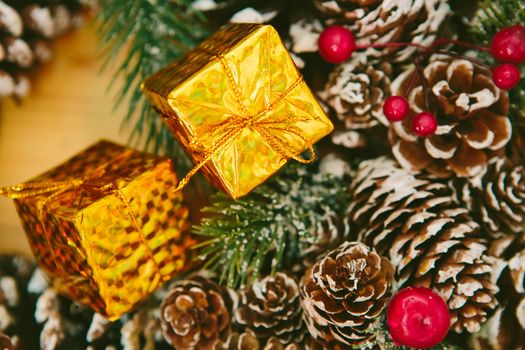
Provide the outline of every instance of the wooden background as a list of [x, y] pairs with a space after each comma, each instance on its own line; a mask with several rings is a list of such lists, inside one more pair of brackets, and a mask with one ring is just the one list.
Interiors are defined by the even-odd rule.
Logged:
[[[20, 106], [9, 100], [3, 100], [0, 112], [0, 186], [15, 184], [33, 177], [60, 163], [98, 140], [103, 138], [123, 143], [127, 142], [127, 132], [120, 132], [120, 126], [123, 110], [113, 111], [112, 104], [115, 91], [108, 93], [106, 89], [112, 77], [111, 69], [100, 73], [101, 62], [93, 26], [88, 26], [59, 40], [55, 45], [55, 58], [41, 69], [38, 75], [33, 81], [33, 92]], [[5, 198], [0, 198], [0, 252], [30, 252], [12, 201]]]

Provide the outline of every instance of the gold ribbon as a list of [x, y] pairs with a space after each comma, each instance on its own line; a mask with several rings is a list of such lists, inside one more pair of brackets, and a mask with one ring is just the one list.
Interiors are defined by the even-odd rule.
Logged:
[[65, 274], [63, 269], [57, 261], [51, 241], [52, 232], [45, 217], [47, 205], [62, 194], [69, 191], [84, 188], [89, 191], [105, 194], [116, 193], [125, 205], [133, 226], [138, 233], [142, 244], [146, 247], [147, 252], [154, 264], [159, 277], [162, 278], [160, 268], [155, 261], [153, 252], [146, 242], [145, 236], [141, 229], [126, 197], [113, 178], [103, 179], [107, 174], [108, 168], [116, 163], [124, 161], [129, 158], [135, 153], [131, 150], [127, 150], [111, 160], [101, 165], [81, 178], [75, 178], [58, 181], [29, 182], [6, 187], [0, 189], [0, 196], [4, 196], [13, 199], [23, 199], [48, 194], [46, 198], [37, 203], [37, 214], [41, 222], [46, 242], [59, 277], [64, 278], [70, 277]]
[[[179, 183], [174, 191], [179, 191], [183, 189], [194, 175], [216, 155], [232, 144], [235, 140], [245, 129], [250, 128], [258, 132], [266, 143], [282, 157], [286, 159], [293, 159], [301, 163], [306, 164], [313, 162], [316, 158], [315, 152], [311, 143], [300, 129], [289, 124], [301, 122], [307, 122], [308, 119], [292, 116], [275, 120], [268, 120], [264, 118], [268, 112], [272, 110], [280, 103], [298, 86], [304, 81], [300, 75], [287, 90], [274, 101], [258, 113], [254, 115], [250, 115], [242, 102], [242, 98], [239, 87], [235, 82], [232, 72], [224, 55], [220, 54], [215, 54], [201, 47], [199, 49], [219, 60], [227, 77], [228, 82], [232, 89], [238, 106], [242, 112], [242, 115], [233, 115], [228, 119], [212, 125], [206, 126], [203, 131], [208, 136], [216, 137], [217, 139], [208, 150], [205, 151], [203, 157], [195, 166]], [[295, 150], [288, 140], [275, 136], [275, 132], [279, 132], [292, 135], [304, 142], [310, 155], [309, 160], [297, 155]], [[198, 141], [193, 140], [190, 144], [190, 150], [200, 149]], [[213, 135], [223, 135], [219, 137]]]

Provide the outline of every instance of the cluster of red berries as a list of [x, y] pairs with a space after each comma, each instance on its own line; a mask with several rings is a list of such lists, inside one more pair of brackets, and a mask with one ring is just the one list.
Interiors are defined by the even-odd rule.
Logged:
[[[521, 78], [519, 70], [516, 65], [525, 62], [525, 26], [515, 25], [501, 29], [493, 38], [490, 48], [479, 48], [489, 52], [500, 64], [492, 69], [492, 79], [495, 85], [501, 89], [508, 90], [517, 86]], [[327, 62], [339, 64], [350, 58], [354, 51], [371, 47], [406, 46], [419, 46], [411, 43], [395, 43], [375, 44], [357, 47], [353, 33], [343, 26], [332, 26], [325, 29], [319, 37], [319, 53]], [[383, 109], [386, 118], [392, 122], [404, 120], [409, 112], [409, 104], [405, 97], [399, 96], [391, 96], [385, 101]], [[438, 124], [436, 117], [427, 110], [416, 115], [412, 120], [412, 130], [417, 136], [426, 137], [432, 135], [436, 132]], [[432, 47], [424, 48], [428, 52], [432, 52]]]

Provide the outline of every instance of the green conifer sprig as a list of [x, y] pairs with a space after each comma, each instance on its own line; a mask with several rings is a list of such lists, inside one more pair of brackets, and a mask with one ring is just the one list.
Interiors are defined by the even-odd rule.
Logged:
[[127, 110], [123, 125], [132, 129], [130, 141], [134, 143], [144, 143], [145, 148], [158, 153], [165, 153], [174, 157], [178, 168], [189, 168], [189, 161], [154, 110], [145, 99], [140, 89], [141, 82], [148, 76], [177, 59], [208, 35], [202, 14], [191, 8], [192, 0], [173, 0], [169, 1], [145, 0], [100, 0], [98, 13], [99, 27], [98, 34], [106, 56], [106, 63], [119, 62], [120, 66], [115, 74], [115, 78], [123, 77], [124, 83], [122, 87], [113, 87], [119, 89], [116, 100], [116, 106], [126, 102]]
[[202, 221], [200, 225], [194, 228], [195, 233], [205, 237], [205, 241], [198, 247], [202, 250], [200, 256], [207, 263], [207, 267], [218, 272], [222, 281], [233, 287], [249, 283], [262, 273], [274, 272], [283, 269], [290, 269], [293, 264], [302, 261], [301, 251], [304, 245], [315, 244], [317, 228], [329, 217], [333, 215], [341, 216], [348, 205], [349, 195], [346, 189], [348, 180], [319, 172], [319, 165], [306, 166], [289, 164], [278, 174], [256, 189], [249, 195], [235, 202], [222, 194], [216, 196], [212, 205], [203, 210], [211, 215]]

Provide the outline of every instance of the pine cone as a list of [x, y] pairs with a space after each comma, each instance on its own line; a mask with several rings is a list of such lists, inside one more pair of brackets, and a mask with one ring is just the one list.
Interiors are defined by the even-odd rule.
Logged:
[[314, 340], [322, 345], [324, 349], [338, 349], [368, 344], [374, 341], [374, 334], [369, 332], [369, 327], [376, 321], [388, 302], [390, 296], [393, 279], [393, 270], [390, 262], [363, 244], [356, 242], [345, 242], [338, 248], [319, 260], [315, 265], [306, 272], [301, 281], [301, 302], [303, 306], [305, 319], [310, 334]]
[[490, 162], [487, 168], [474, 177], [463, 181], [459, 180], [455, 181], [459, 186], [457, 193], [460, 201], [465, 204], [472, 212], [476, 213], [476, 218], [478, 222], [482, 223], [486, 231], [496, 238], [504, 234], [518, 234], [523, 232], [525, 228], [525, 169], [522, 165], [514, 166], [508, 159], [502, 158], [497, 158]]
[[401, 286], [422, 286], [434, 289], [447, 301], [451, 313], [452, 321], [451, 327], [457, 332], [467, 331], [476, 332], [496, 305], [495, 296], [497, 289], [490, 279], [491, 265], [483, 260], [487, 242], [483, 239], [480, 226], [468, 216], [468, 211], [453, 203], [452, 192], [447, 185], [418, 176], [398, 167], [394, 161], [383, 157], [361, 163], [351, 188], [353, 202], [349, 208], [350, 219], [359, 231], [358, 235], [360, 240], [377, 249], [378, 253], [389, 258], [395, 268], [397, 280]]
[[[326, 24], [346, 24], [354, 34], [357, 45], [365, 45], [375, 43], [398, 42], [409, 42], [422, 45], [429, 45], [434, 41], [438, 32], [445, 22], [450, 10], [447, 0], [344, 0], [313, 0], [315, 5], [326, 17]], [[417, 49], [413, 47], [406, 47], [401, 49], [388, 48], [384, 49], [366, 49], [366, 55], [373, 58], [389, 56], [395, 50], [394, 61], [407, 61], [416, 53]]]
[[300, 342], [304, 334], [304, 325], [302, 319], [299, 294], [299, 288], [297, 282], [291, 277], [283, 273], [278, 273], [274, 276], [268, 276], [243, 289], [240, 293], [239, 300], [239, 305], [234, 315], [237, 323], [244, 328], [245, 332], [252, 334], [258, 339], [263, 340], [267, 340], [273, 336], [279, 340], [284, 346], [296, 342]]
[[50, 1], [44, 2], [9, 0], [0, 1], [0, 33], [2, 38], [0, 42], [0, 97], [7, 96], [12, 96], [16, 98], [23, 98], [29, 93], [31, 84], [28, 76], [32, 73], [35, 67], [48, 61], [52, 57], [51, 40], [65, 33], [78, 24], [82, 6], [76, 1]]
[[228, 349], [231, 350], [299, 350], [303, 348], [299, 344], [293, 343], [286, 345], [283, 344], [278, 338], [272, 337], [265, 341], [256, 338], [253, 334], [249, 333], [242, 333], [240, 334], [235, 334], [230, 341]]
[[[425, 81], [418, 80], [408, 97], [411, 109], [408, 117], [400, 123], [394, 123], [390, 133], [395, 157], [403, 167], [415, 171], [426, 170], [440, 177], [448, 177], [454, 175], [461, 177], [471, 177], [483, 170], [489, 160], [497, 156], [503, 151], [511, 136], [511, 124], [508, 117], [509, 109], [509, 101], [507, 92], [501, 90], [494, 85], [489, 72], [476, 67], [470, 61], [434, 55], [423, 71]], [[417, 137], [411, 130], [412, 119], [416, 114], [426, 110], [432, 111], [437, 118], [438, 128], [435, 135], [425, 138]], [[392, 84], [392, 94], [405, 96], [414, 70], [410, 69], [398, 76]], [[430, 106], [426, 106], [424, 87], [426, 87]]]
[[227, 339], [230, 335], [231, 328], [230, 321], [230, 312], [224, 297], [224, 292], [213, 282], [200, 277], [179, 281], [165, 297], [161, 306], [161, 324], [165, 340], [176, 349], [185, 350], [202, 350], [213, 349]]
[[[518, 315], [521, 316], [523, 322], [525, 322], [525, 298], [521, 301], [522, 307], [517, 309], [515, 305], [510, 305], [498, 308], [494, 315], [488, 320], [481, 331], [472, 335], [470, 339], [470, 347], [474, 350], [525, 350], [525, 323], [520, 323], [517, 318]], [[516, 313], [517, 310], [521, 311], [521, 314]]]
[[499, 297], [504, 302], [511, 299], [521, 299], [525, 294], [525, 231], [517, 235], [509, 235], [493, 241], [490, 246], [489, 255], [497, 258], [493, 271], [494, 277], [500, 287]]

